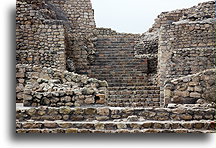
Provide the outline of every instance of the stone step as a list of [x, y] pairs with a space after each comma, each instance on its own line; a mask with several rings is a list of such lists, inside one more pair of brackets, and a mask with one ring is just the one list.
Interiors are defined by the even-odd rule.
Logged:
[[[95, 70], [93, 71], [92, 69], [93, 73], [95, 71], [97, 71], [99, 72], [94, 74], [90, 73], [89, 76], [92, 77], [96, 77], [94, 76], [107, 78], [113, 77], [111, 78], [115, 77], [116, 79], [132, 79], [136, 80], [136, 78], [140, 78], [145, 79], [143, 78], [148, 78], [148, 76], [147, 75], [142, 73], [143, 72], [137, 71], [139, 73], [135, 74], [137, 73], [134, 73], [134, 71], [130, 73], [125, 73], [120, 75], [120, 72], [117, 72], [119, 73], [112, 71], [110, 71], [106, 70], [108, 71], [103, 71]], [[120, 77], [116, 77], [117, 76], [122, 76]]]
[[97, 52], [100, 52], [98, 53], [105, 51], [112, 51], [110, 52], [114, 51], [112, 52], [121, 51], [134, 51], [132, 50], [130, 49], [134, 49], [130, 47], [132, 46], [126, 46], [128, 47], [122, 46], [114, 46], [110, 45], [112, 46], [104, 44], [102, 44], [98, 45], [100, 44], [96, 45], [97, 49], [96, 53]]
[[108, 104], [108, 106], [113, 107], [160, 107], [160, 103], [158, 102], [144, 101], [146, 102], [134, 102], [130, 103], [124, 102], [118, 102], [110, 101]]
[[160, 90], [122, 90], [118, 91], [114, 90], [115, 91], [109, 91], [109, 95], [132, 95], [130, 96], [134, 95], [133, 96], [137, 95], [141, 95], [146, 94], [147, 95], [146, 98], [147, 96], [156, 95], [156, 97], [159, 97], [157, 95], [161, 93], [160, 92]]
[[[140, 69], [135, 69], [131, 68], [123, 69], [116, 68], [102, 69], [106, 67], [102, 67], [101, 69], [93, 69], [92, 72], [97, 71], [101, 71], [101, 74], [103, 74], [107, 75], [109, 74], [113, 74], [121, 76], [121, 74], [126, 76], [130, 77], [130, 75], [134, 76], [135, 75], [139, 75], [141, 76], [146, 75], [146, 70], [142, 70], [144, 69], [140, 67]], [[102, 76], [104, 75], [102, 75], [100, 75]], [[117, 78], [119, 78], [118, 76]], [[136, 72], [138, 73], [135, 73]]]
[[[94, 73], [101, 76], [111, 76], [109, 75], [118, 76], [123, 76], [121, 77], [116, 77], [119, 79], [123, 79], [124, 77], [123, 78], [124, 75], [127, 79], [127, 77], [136, 76], [146, 76], [146, 73], [141, 70], [128, 69], [127, 71], [125, 70], [118, 69], [112, 68], [108, 69], [104, 69], [100, 68], [102, 69], [93, 69], [92, 72], [96, 71], [94, 72], [98, 71], [100, 73]], [[136, 72], [138, 73], [135, 73]]]
[[[137, 76], [139, 74], [146, 74], [147, 68], [139, 66], [127, 65], [112, 65], [112, 63], [108, 64], [110, 63], [100, 63], [102, 64], [92, 65], [92, 68], [95, 68], [91, 70], [93, 71], [91, 72], [96, 71], [108, 72], [111, 73], [116, 74], [116, 72], [124, 72], [126, 74], [132, 74], [136, 75], [136, 73], [131, 73], [134, 72], [138, 72]], [[104, 74], [106, 74], [105, 72]], [[111, 70], [113, 71], [110, 71]]]
[[[137, 83], [133, 82], [135, 83], [131, 82], [133, 83], [109, 83], [109, 81], [107, 80], [109, 84], [110, 87], [126, 87], [139, 86], [147, 85], [149, 83], [147, 82], [143, 82]], [[105, 78], [105, 80], [106, 80], [106, 79]]]
[[118, 95], [109, 95], [109, 98], [113, 99], [111, 98], [117, 99], [115, 98], [120, 99], [125, 99], [129, 98], [133, 99], [137, 98], [138, 99], [142, 99], [140, 98], [148, 100], [149, 99], [157, 99], [157, 101], [160, 97], [160, 94], [150, 94], [136, 95], [132, 95], [128, 94], [127, 96], [127, 94], [123, 95], [124, 94], [120, 95], [116, 94]]
[[156, 86], [141, 86], [139, 87], [132, 86], [128, 87], [111, 87], [107, 88], [111, 91], [112, 90], [118, 91], [116, 90], [160, 90], [160, 87]]
[[77, 107], [73, 108], [67, 107], [17, 107], [16, 112], [16, 121], [26, 121], [30, 120], [39, 121], [46, 121], [44, 120], [51, 121], [59, 120], [72, 121], [95, 121], [93, 120], [102, 121], [112, 121], [117, 119], [123, 121], [127, 121], [132, 116], [136, 116], [137, 121], [145, 120], [146, 121], [150, 120], [161, 121], [177, 121], [210, 120], [214, 121], [215, 113], [215, 108], [203, 108], [181, 107], [173, 109], [167, 108], [163, 108], [147, 107], [149, 108], [141, 107], [137, 108], [131, 107], [113, 107], [87, 106], [85, 107]]
[[19, 133], [215, 133], [215, 124], [210, 121], [194, 121], [182, 122], [166, 121], [162, 122], [154, 121], [130, 122], [75, 122], [56, 121], [48, 122], [49, 121], [41, 122], [43, 121], [38, 122], [32, 121], [28, 121], [30, 122], [17, 122], [16, 125], [16, 132]]
[[[136, 61], [133, 59], [129, 59], [131, 58], [126, 59], [112, 58], [104, 57], [104, 59], [100, 58], [102, 59], [96, 59], [95, 64], [99, 64], [97, 65], [100, 66], [100, 64], [104, 63], [108, 63], [113, 64], [113, 66], [118, 67], [122, 67], [123, 65], [128, 66], [140, 67], [142, 65], [136, 65], [139, 64], [143, 64], [143, 62], [141, 61], [137, 61], [136, 59]], [[114, 65], [115, 63], [117, 65]], [[147, 64], [146, 62], [145, 64]]]
[[112, 96], [112, 95], [106, 100], [111, 101], [126, 102], [136, 103], [137, 102], [143, 102], [148, 101], [159, 102], [160, 98], [158, 97], [149, 97], [135, 96], [137, 97], [131, 96], [125, 96], [127, 95], [123, 96]]

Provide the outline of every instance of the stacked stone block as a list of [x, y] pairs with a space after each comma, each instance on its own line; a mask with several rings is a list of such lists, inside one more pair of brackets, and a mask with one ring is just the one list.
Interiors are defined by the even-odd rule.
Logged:
[[61, 69], [65, 69], [66, 62], [65, 59], [65, 46], [64, 27], [61, 25], [17, 25], [16, 36], [17, 45], [16, 56], [17, 64], [29, 64], [40, 65], [43, 67], [49, 67]]
[[196, 6], [190, 7], [192, 8], [184, 9], [180, 9], [168, 12], [163, 12], [155, 19], [155, 23], [153, 25], [149, 30], [149, 32], [159, 31], [157, 30], [161, 28], [160, 27], [166, 24], [172, 24], [173, 22], [184, 21], [198, 21], [207, 19], [216, 17], [215, 16], [215, 1], [211, 1], [207, 2], [201, 3]]
[[[57, 108], [53, 107], [42, 107], [27, 109], [17, 109], [17, 119], [20, 121], [26, 121], [30, 120], [41, 121], [46, 121], [44, 120], [51, 121], [57, 120], [68, 121], [95, 121], [95, 120], [99, 121], [130, 122], [146, 121], [150, 120], [159, 121], [189, 121], [193, 120], [197, 121], [204, 120], [213, 120], [215, 115], [214, 105], [210, 106], [203, 107], [199, 106], [195, 107], [183, 106], [179, 105], [174, 108], [137, 108], [125, 107], [127, 108], [121, 107], [116, 108], [106, 107], [89, 107], [85, 108], [77, 107], [76, 108], [64, 107]], [[69, 118], [64, 119], [65, 114]]]
[[215, 45], [215, 28], [213, 22], [204, 23], [186, 23], [180, 24], [166, 25], [161, 28], [159, 43], [159, 65], [160, 81], [160, 85], [162, 85], [166, 79], [175, 78], [183, 76], [190, 74], [194, 74], [204, 70], [214, 68], [215, 60], [215, 51], [214, 53]]
[[195, 74], [186, 76], [176, 79], [170, 81], [166, 83], [164, 90], [165, 98], [165, 104], [172, 103], [182, 104], [187, 103], [195, 104], [196, 103], [202, 103], [200, 104], [215, 102], [215, 69], [209, 69], [211, 70], [206, 70], [202, 72]]

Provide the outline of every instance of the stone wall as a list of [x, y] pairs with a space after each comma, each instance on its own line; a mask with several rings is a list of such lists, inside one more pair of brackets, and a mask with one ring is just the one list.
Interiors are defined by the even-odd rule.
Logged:
[[16, 52], [16, 56], [17, 64], [29, 64], [40, 65], [43, 67], [51, 67], [61, 69], [65, 69], [66, 62], [65, 55], [65, 44], [64, 29], [63, 25], [17, 25], [16, 34], [17, 47]]
[[16, 116], [19, 121], [25, 121], [29, 120], [42, 121], [46, 120], [51, 121], [55, 120], [74, 121], [72, 122], [79, 121], [95, 121], [93, 120], [102, 121], [111, 121], [115, 120], [119, 122], [125, 122], [123, 123], [142, 121], [154, 120], [155, 121], [173, 121], [171, 122], [178, 121], [190, 121], [194, 120], [199, 121], [204, 119], [207, 120], [213, 120], [215, 115], [214, 105], [212, 108], [204, 107], [205, 108], [199, 107], [181, 106], [177, 106], [174, 108], [123, 108], [121, 107], [117, 108], [101, 107], [93, 108], [95, 107], [81, 108], [79, 107], [75, 108], [65, 107], [55, 108], [41, 107], [37, 108], [25, 109], [21, 110], [17, 109]]
[[157, 73], [158, 57], [158, 42], [159, 34], [156, 30], [155, 32], [146, 32], [142, 34], [139, 38], [139, 39], [134, 47], [134, 56], [137, 58], [146, 59], [148, 62], [148, 74], [153, 74]]
[[183, 20], [191, 21], [208, 19], [209, 18], [214, 18], [215, 16], [215, 1], [211, 1], [207, 2], [201, 3], [196, 6], [190, 7], [192, 8], [173, 10], [175, 11], [163, 12], [155, 19], [155, 23], [153, 24], [152, 28], [149, 29], [149, 32], [153, 32], [158, 30], [163, 25], [167, 24], [171, 24], [174, 22], [180, 21]]
[[195, 74], [182, 77], [177, 79], [173, 79], [173, 80], [167, 82], [164, 88], [165, 104], [172, 103], [182, 104], [187, 103], [192, 103], [190, 104], [198, 103], [202, 103], [200, 104], [215, 102], [215, 71], [216, 69], [209, 69], [211, 70], [206, 70], [202, 72]]
[[[61, 43], [62, 47], [64, 44], [64, 62], [68, 62], [62, 66], [54, 66], [57, 67], [66, 68], [70, 71], [75, 71], [79, 73], [86, 73], [92, 60], [93, 60], [95, 51], [93, 42], [95, 38], [93, 31], [95, 27], [94, 14], [91, 4], [89, 0], [82, 1], [74, 0], [39, 0], [33, 1], [21, 0], [17, 0], [17, 11], [16, 22], [18, 35], [17, 35], [19, 39], [24, 39], [25, 41], [22, 40], [17, 40], [17, 50], [26, 48], [27, 50], [31, 50], [30, 46], [34, 46], [39, 50], [45, 50], [43, 49], [46, 44], [39, 46], [37, 45], [41, 40], [45, 41], [49, 41], [52, 47], [56, 45], [55, 42], [52, 46], [51, 38], [56, 38], [55, 41], [64, 34], [64, 43]], [[29, 56], [37, 58], [42, 58], [40, 54], [33, 53], [31, 51]], [[29, 40], [33, 40], [32, 36], [37, 37], [40, 33], [40, 40], [35, 39], [36, 43], [29, 41], [31, 45], [29, 45], [28, 41]], [[20, 56], [25, 57], [27, 53], [23, 53], [22, 55], [18, 55], [18, 60], [20, 60]], [[51, 49], [49, 45], [45, 48], [51, 52], [52, 52], [52, 48]], [[24, 63], [30, 63], [25, 58], [21, 61]], [[54, 62], [55, 60], [49, 58], [50, 62]], [[50, 28], [55, 29], [59, 29], [61, 30], [50, 30]], [[45, 37], [49, 35], [49, 40]], [[27, 46], [23, 45], [23, 43], [28, 44]], [[58, 31], [62, 34], [56, 34]], [[43, 36], [46, 32], [46, 34], [43, 38]], [[56, 26], [56, 28], [52, 28]]]
[[215, 67], [215, 27], [213, 22], [209, 21], [210, 22], [189, 23], [166, 25], [161, 28], [160, 36], [159, 41], [159, 53], [158, 57], [159, 63], [160, 84], [162, 87], [165, 80], [179, 77], [187, 75], [196, 73], [202, 71], [206, 69], [210, 69]]
[[[84, 75], [79, 75], [72, 72], [64, 71], [56, 69], [50, 68], [42, 68], [34, 66], [34, 69], [29, 65], [25, 66], [21, 65], [17, 67], [17, 97], [18, 100], [24, 100], [24, 106], [71, 106], [71, 107], [75, 106], [79, 106], [99, 104], [106, 105], [107, 90], [107, 86], [108, 86], [106, 81], [100, 81], [96, 79], [91, 79]], [[20, 80], [25, 80], [23, 81]]]
[[78, 33], [86, 34], [88, 33], [92, 33], [92, 31], [96, 26], [94, 19], [94, 10], [92, 9], [92, 5], [90, 1], [91, 0], [49, 0], [48, 3], [49, 4], [54, 6], [63, 11], [69, 22], [71, 22], [71, 25], [73, 29], [73, 32]]
[[[89, 0], [82, 1], [74, 0], [37, 0], [33, 1], [23, 0], [17, 0], [16, 19], [16, 62], [18, 68], [17, 71], [23, 71], [22, 77], [17, 77], [17, 86], [20, 86], [19, 91], [17, 90], [18, 95], [17, 100], [22, 101], [20, 91], [26, 84], [26, 80], [30, 79], [32, 78], [25, 73], [39, 73], [33, 68], [33, 65], [40, 68], [47, 67], [62, 70], [68, 69], [66, 70], [82, 73], [86, 72], [91, 61], [93, 60], [95, 51], [93, 42], [95, 41], [95, 37], [93, 32], [95, 25], [93, 14], [94, 13]], [[21, 85], [19, 81], [23, 82]], [[28, 65], [26, 68], [26, 64]]]
[[89, 66], [94, 59], [94, 54], [96, 49], [94, 48], [94, 44], [96, 37], [93, 32], [96, 26], [95, 24], [94, 15], [94, 10], [92, 9], [92, 5], [90, 1], [91, 0], [82, 0], [84, 1], [76, 0], [50, 0], [46, 2], [49, 7], [50, 5], [50, 9], [54, 10], [56, 12], [62, 11], [62, 15], [61, 13], [58, 18], [59, 19], [65, 18], [63, 19], [70, 24], [65, 26], [66, 28], [66, 32], [65, 36], [66, 40], [66, 51], [67, 67], [66, 65], [67, 70], [76, 72], [82, 74], [86, 74], [89, 69]]

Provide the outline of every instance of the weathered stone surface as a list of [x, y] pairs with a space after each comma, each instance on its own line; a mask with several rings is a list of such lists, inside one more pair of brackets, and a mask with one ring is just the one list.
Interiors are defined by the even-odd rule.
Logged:
[[96, 28], [93, 11], [90, 0], [45, 1], [47, 0], [27, 1], [17, 0], [16, 31], [16, 100], [29, 109], [17, 106], [17, 133], [143, 133], [159, 133], [170, 132], [175, 133], [204, 132], [213, 132], [216, 123], [208, 123], [214, 120], [215, 116], [215, 65], [215, 26], [214, 22], [215, 14], [215, 2], [207, 2], [191, 8], [173, 11], [160, 14], [151, 28], [141, 35], [135, 34], [119, 33], [111, 29], [101, 28]]
[[59, 112], [60, 114], [67, 115], [71, 113], [71, 108], [69, 107], [60, 107]]
[[44, 127], [49, 128], [57, 128], [59, 126], [55, 123], [44, 123]]
[[191, 120], [193, 117], [191, 115], [187, 114], [182, 114], [184, 115], [180, 115], [180, 118], [184, 120]]
[[139, 120], [137, 116], [133, 115], [134, 116], [130, 116], [126, 119], [129, 121], [138, 121]]
[[94, 115], [96, 113], [96, 109], [94, 108], [88, 108], [84, 110], [84, 113], [87, 115]]
[[109, 108], [98, 108], [97, 110], [97, 114], [104, 116], [109, 116], [110, 112]]
[[201, 96], [201, 94], [200, 93], [192, 92], [194, 93], [190, 93], [190, 97], [195, 98], [200, 98]]

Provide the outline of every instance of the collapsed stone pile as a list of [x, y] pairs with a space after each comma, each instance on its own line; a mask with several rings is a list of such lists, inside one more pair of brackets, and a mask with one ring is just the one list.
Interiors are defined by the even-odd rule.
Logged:
[[41, 70], [40, 77], [34, 77], [35, 81], [33, 80], [27, 83], [24, 89], [23, 98], [24, 102], [24, 106], [54, 106], [52, 107], [61, 106], [80, 106], [97, 104], [101, 104], [106, 105], [107, 89], [108, 85], [106, 81], [101, 81], [96, 79], [90, 78], [84, 75], [79, 75], [72, 72], [64, 71], [49, 68], [45, 69]]

